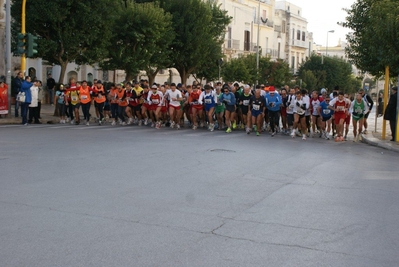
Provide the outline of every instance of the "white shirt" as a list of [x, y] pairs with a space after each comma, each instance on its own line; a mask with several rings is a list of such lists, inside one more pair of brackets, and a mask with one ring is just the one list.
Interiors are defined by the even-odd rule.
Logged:
[[[309, 98], [301, 97], [301, 99], [297, 100], [299, 99], [295, 98], [294, 103], [294, 105], [293, 112], [298, 114], [300, 115], [304, 115], [307, 109], [308, 111], [309, 107]], [[302, 108], [303, 103], [305, 105], [305, 109]], [[297, 104], [298, 102], [299, 106]]]
[[214, 99], [214, 103], [217, 103], [218, 99], [217, 101], [217, 95], [212, 91], [211, 90], [209, 94], [206, 94], [206, 93], [204, 90], [200, 95], [198, 102], [202, 105], [203, 103], [203, 99], [204, 101], [205, 96], [212, 96]]
[[294, 111], [295, 97], [296, 99], [295, 95], [288, 95], [287, 106], [287, 114], [293, 114]]
[[[159, 104], [158, 102], [158, 106], [162, 106], [164, 101], [164, 97], [162, 92], [158, 90], [157, 89], [157, 93], [160, 97], [159, 103], [160, 102]], [[151, 97], [153, 94], [153, 93], [151, 90], [148, 95], [147, 100], [150, 105], [153, 104], [151, 98]]]
[[30, 103], [29, 107], [38, 107], [39, 95], [38, 96], [39, 90], [40, 89], [36, 86], [32, 86], [30, 89], [31, 93], [32, 100], [31, 101], [31, 105]]
[[165, 97], [167, 97], [168, 98], [170, 102], [169, 103], [171, 106], [178, 107], [180, 106], [180, 101], [176, 100], [171, 100], [174, 99], [181, 99], [182, 97], [182, 95], [180, 91], [176, 89], [177, 90], [173, 91], [170, 89], [169, 88], [166, 92]]

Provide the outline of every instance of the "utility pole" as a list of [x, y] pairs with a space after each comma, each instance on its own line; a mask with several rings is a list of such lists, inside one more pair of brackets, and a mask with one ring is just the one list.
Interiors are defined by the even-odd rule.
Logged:
[[[26, 29], [25, 25], [26, 19], [26, 0], [23, 0], [22, 3], [22, 13], [21, 28], [21, 32], [24, 36], [26, 33]], [[24, 52], [21, 56], [21, 71], [24, 73], [24, 77], [26, 74], [26, 56]]]
[[257, 18], [258, 22], [257, 37], [257, 45], [256, 54], [257, 52], [256, 59], [256, 69], [257, 71], [256, 84], [258, 84], [259, 70], [259, 45], [260, 35], [259, 37], [260, 31], [260, 0], [257, 1], [259, 1], [258, 6], [258, 14]]
[[11, 76], [12, 76], [11, 69], [11, 22], [10, 5], [11, 0], [7, 0], [6, 3], [6, 71], [7, 71], [6, 75], [6, 79], [8, 86], [8, 115], [11, 116], [11, 89], [12, 85]]

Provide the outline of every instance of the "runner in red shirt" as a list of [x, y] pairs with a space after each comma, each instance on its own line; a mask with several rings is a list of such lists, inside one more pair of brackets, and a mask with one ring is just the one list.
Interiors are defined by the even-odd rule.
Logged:
[[334, 110], [334, 118], [337, 131], [337, 136], [335, 140], [336, 142], [345, 140], [344, 139], [343, 134], [345, 120], [348, 113], [349, 107], [348, 102], [345, 100], [343, 92], [339, 92], [338, 96], [339, 97], [334, 99], [330, 102], [329, 107], [330, 109]]

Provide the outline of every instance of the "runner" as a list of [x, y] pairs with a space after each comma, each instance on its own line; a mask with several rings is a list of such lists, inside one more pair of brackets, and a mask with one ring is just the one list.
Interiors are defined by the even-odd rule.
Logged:
[[82, 108], [82, 110], [87, 127], [89, 125], [90, 117], [91, 96], [90, 92], [92, 90], [91, 89], [88, 85], [86, 80], [85, 80], [83, 81], [82, 82], [82, 86], [81, 86], [79, 91], [80, 101]]
[[279, 114], [281, 103], [282, 105], [282, 100], [280, 96], [276, 94], [275, 95], [275, 90], [274, 86], [270, 86], [269, 90], [269, 94], [267, 94], [265, 98], [266, 100], [266, 106], [268, 110], [269, 122], [270, 122], [271, 130], [271, 135], [273, 138], [276, 133], [276, 127], [278, 128], [279, 127], [279, 123], [280, 113]]
[[334, 111], [329, 108], [330, 98], [329, 94], [328, 96], [327, 94], [325, 100], [321, 103], [320, 104], [317, 109], [319, 116], [321, 119], [320, 126], [321, 124], [322, 138], [323, 136], [326, 140], [330, 140], [329, 134], [331, 130], [332, 118]]
[[[344, 127], [344, 140], [347, 141], [347, 135], [349, 132], [350, 123], [351, 119], [351, 115], [349, 111], [347, 115], [346, 115]], [[354, 99], [352, 96], [350, 99], [348, 94], [344, 94], [344, 98], [350, 108], [350, 106], [351, 104]]]
[[166, 98], [168, 98], [169, 102], [169, 108], [170, 124], [170, 128], [174, 129], [175, 125], [178, 130], [180, 129], [180, 121], [181, 105], [180, 101], [184, 100], [183, 99], [182, 94], [179, 90], [177, 90], [175, 82], [170, 85], [171, 89], [167, 90], [165, 97]]
[[224, 84], [223, 88], [223, 92], [224, 92], [220, 97], [220, 101], [226, 105], [225, 116], [225, 121], [228, 128], [227, 127], [226, 133], [231, 133], [231, 125], [232, 127], [231, 119], [234, 118], [235, 112], [236, 99], [233, 93], [231, 92], [230, 91], [228, 86]]
[[158, 89], [157, 85], [152, 85], [151, 90], [148, 95], [147, 99], [149, 106], [150, 115], [153, 119], [153, 121], [151, 127], [155, 127], [156, 129], [160, 129], [161, 125], [161, 115], [162, 104], [164, 100], [164, 97], [161, 91], [158, 91]]
[[[261, 96], [261, 89], [256, 89], [255, 91], [255, 95], [251, 97], [250, 103], [250, 107], [252, 119], [253, 128], [256, 133], [257, 136], [259, 136], [263, 125], [263, 117], [265, 112], [266, 106], [266, 101], [265, 97]], [[247, 134], [250, 134], [250, 131], [247, 131]]]
[[363, 123], [364, 117], [365, 119], [365, 114], [368, 114], [369, 108], [369, 106], [360, 93], [356, 95], [355, 99], [351, 104], [350, 108], [350, 112], [352, 115], [352, 120], [353, 128], [354, 140], [352, 141], [357, 142], [359, 139], [360, 134], [362, 131]]
[[216, 87], [217, 103], [215, 111], [215, 112], [218, 125], [218, 130], [222, 130], [223, 128], [224, 121], [225, 105], [221, 100], [220, 102], [220, 98], [222, 95], [222, 89], [221, 85]]
[[215, 92], [213, 91], [211, 86], [207, 84], [207, 85], [204, 86], [205, 91], [201, 93], [200, 97], [198, 102], [201, 104], [205, 103], [205, 109], [206, 115], [208, 119], [209, 124], [208, 128], [211, 132], [214, 131], [214, 126], [213, 116], [215, 109], [215, 108], [217, 101], [217, 96]]
[[368, 117], [374, 105], [374, 103], [371, 97], [367, 94], [366, 94], [364, 89], [360, 89], [359, 91], [359, 95], [360, 93], [367, 104], [368, 108], [368, 112], [365, 115], [363, 120], [364, 128], [364, 134], [367, 134], [368, 123], [367, 122]]
[[[317, 91], [313, 91], [312, 93], [312, 97], [310, 100], [310, 107], [312, 118], [312, 126], [311, 124], [312, 130], [312, 137], [315, 137], [316, 135], [316, 126], [319, 131], [320, 129], [321, 119], [319, 113], [319, 108], [320, 104], [324, 101], [322, 97], [318, 95], [318, 93]], [[322, 137], [322, 133], [320, 130], [319, 137]]]
[[287, 128], [288, 130], [287, 123], [287, 103], [288, 99], [287, 90], [289, 90], [289, 87], [286, 85], [284, 89], [281, 90], [281, 95], [282, 103], [280, 107], [280, 111], [282, 124], [282, 129], [284, 134], [287, 134]]
[[80, 123], [79, 108], [80, 110], [80, 86], [79, 88], [75, 82], [74, 84], [74, 79], [73, 79], [70, 87], [66, 90], [67, 94], [67, 98], [68, 100], [66, 104], [66, 105], [70, 112], [71, 119], [70, 123], [73, 125], [74, 124], [79, 125]]
[[339, 92], [338, 97], [330, 101], [329, 108], [333, 110], [334, 110], [334, 118], [337, 131], [337, 136], [335, 139], [336, 142], [345, 140], [344, 139], [343, 134], [345, 118], [348, 113], [349, 106], [347, 102], [344, 97], [344, 93], [343, 92]]
[[242, 114], [242, 125], [245, 125], [245, 129], [247, 133], [248, 135], [251, 129], [252, 117], [249, 107], [250, 101], [252, 97], [251, 93], [251, 89], [249, 85], [247, 84], [245, 85], [244, 86], [244, 90], [239, 99], [239, 103]]
[[100, 80], [98, 80], [95, 88], [94, 89], [94, 102], [96, 105], [96, 109], [98, 113], [99, 118], [98, 122], [101, 126], [104, 120], [104, 104], [106, 101], [106, 99], [105, 92]]
[[119, 108], [118, 101], [118, 89], [114, 86], [116, 85], [112, 83], [110, 86], [110, 91], [108, 95], [108, 98], [110, 102], [111, 114], [111, 116], [112, 120], [111, 125], [116, 125], [116, 120], [118, 116], [118, 106]]
[[285, 105], [287, 106], [287, 127], [288, 125], [287, 133], [290, 134], [293, 129], [294, 119], [294, 104], [296, 96], [295, 95], [295, 89], [293, 88], [291, 88], [287, 97], [287, 101]]
[[[196, 130], [198, 126], [198, 121], [197, 123], [199, 117], [200, 123], [200, 127], [204, 127], [203, 118], [203, 105], [199, 103], [199, 98], [202, 92], [198, 89], [201, 88], [197, 85], [193, 85], [192, 89], [194, 90], [190, 93], [188, 102], [189, 102], [191, 109], [193, 125], [193, 130]], [[197, 114], [198, 116], [198, 118], [197, 119]]]
[[67, 103], [66, 98], [66, 93], [64, 89], [64, 85], [61, 84], [59, 87], [59, 90], [57, 90], [55, 96], [55, 100], [54, 102], [58, 103], [58, 110], [60, 118], [60, 124], [64, 124], [66, 123], [65, 116], [65, 112], [66, 108], [65, 104]]
[[296, 93], [296, 97], [293, 104], [294, 104], [293, 113], [294, 111], [294, 122], [293, 129], [291, 133], [291, 137], [294, 138], [295, 136], [295, 129], [300, 126], [300, 128], [302, 135], [302, 140], [306, 140], [307, 127], [306, 122], [305, 113], [306, 111], [309, 107], [309, 103], [306, 98], [303, 97], [302, 93], [299, 89]]
[[148, 125], [148, 121], [149, 117], [148, 113], [150, 108], [150, 106], [148, 102], [149, 87], [145, 85], [143, 85], [142, 103], [141, 110], [141, 115], [144, 120], [144, 125]]
[[129, 81], [126, 85], [126, 96], [128, 100], [129, 105], [126, 109], [126, 112], [129, 118], [128, 123], [129, 124], [133, 123], [135, 117], [138, 118], [134, 121], [140, 126], [142, 125], [142, 105], [143, 89], [137, 81], [134, 84], [134, 88], [132, 88], [132, 86], [130, 82]]

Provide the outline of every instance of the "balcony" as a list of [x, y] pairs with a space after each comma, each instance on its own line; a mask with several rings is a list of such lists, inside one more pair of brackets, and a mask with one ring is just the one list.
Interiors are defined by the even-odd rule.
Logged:
[[239, 50], [240, 48], [240, 40], [228, 39], [229, 40], [225, 40], [225, 49], [230, 49]]
[[294, 46], [307, 49], [308, 47], [308, 42], [300, 40], [292, 40], [291, 42], [292, 46]]

